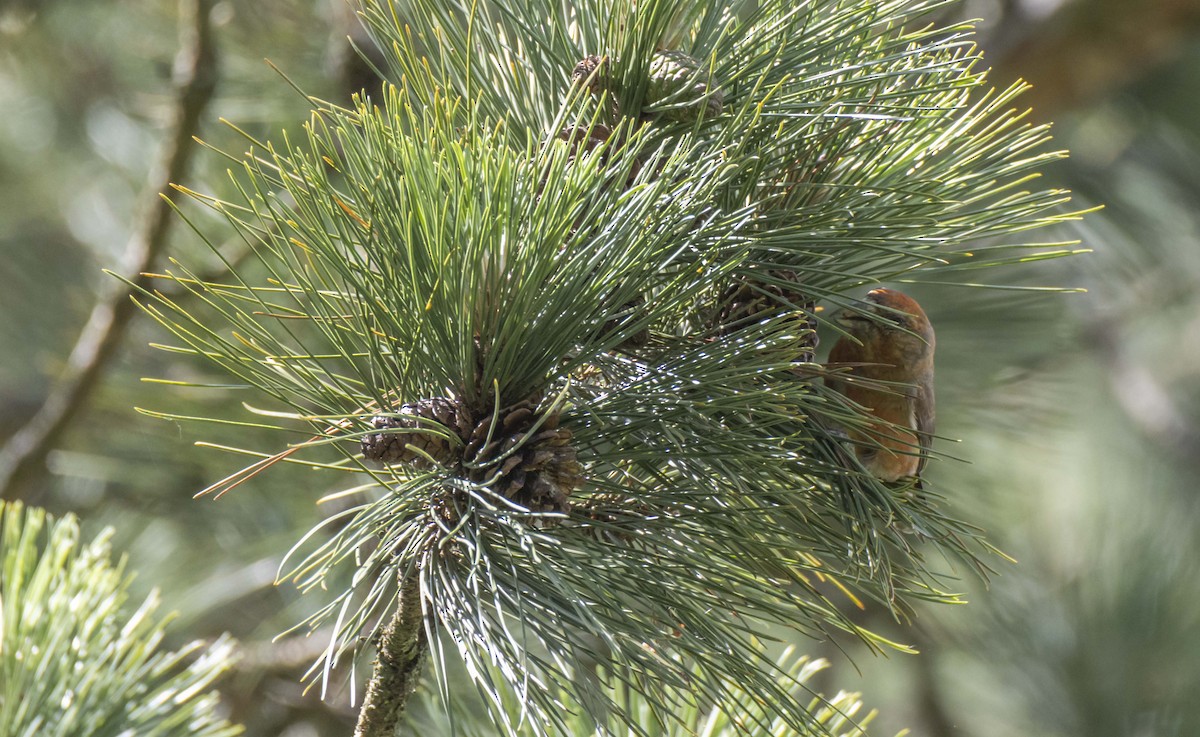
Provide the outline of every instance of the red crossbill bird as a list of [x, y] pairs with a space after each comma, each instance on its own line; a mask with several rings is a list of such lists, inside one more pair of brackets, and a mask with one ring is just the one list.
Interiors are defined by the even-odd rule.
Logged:
[[826, 379], [826, 385], [870, 411], [874, 419], [864, 427], [851, 428], [849, 433], [856, 455], [866, 470], [882, 481], [894, 482], [907, 477], [919, 477], [927, 458], [935, 425], [934, 368], [935, 333], [927, 317], [915, 300], [897, 291], [881, 288], [868, 292], [865, 311], [842, 310], [834, 319], [848, 331], [832, 348], [827, 362], [832, 366], [849, 365], [849, 381], [846, 373], [831, 374]]

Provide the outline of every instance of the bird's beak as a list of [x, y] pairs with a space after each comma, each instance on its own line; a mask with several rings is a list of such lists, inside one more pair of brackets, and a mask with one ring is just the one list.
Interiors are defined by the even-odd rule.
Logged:
[[836, 322], [846, 328], [853, 328], [862, 324], [868, 319], [860, 313], [847, 309], [842, 309], [834, 317]]

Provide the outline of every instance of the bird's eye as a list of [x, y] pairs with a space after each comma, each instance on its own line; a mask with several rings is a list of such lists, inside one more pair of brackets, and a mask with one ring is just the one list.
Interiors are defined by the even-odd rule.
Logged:
[[874, 305], [871, 311], [873, 316], [882, 322], [896, 324], [901, 324], [904, 318], [902, 314], [893, 311], [876, 305]]

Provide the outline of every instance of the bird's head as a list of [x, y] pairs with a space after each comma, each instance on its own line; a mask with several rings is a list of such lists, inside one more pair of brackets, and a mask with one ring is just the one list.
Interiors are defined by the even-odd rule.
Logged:
[[863, 307], [842, 310], [836, 317], [838, 323], [868, 348], [873, 346], [892, 347], [915, 357], [933, 350], [935, 339], [934, 331], [924, 311], [914, 299], [900, 292], [884, 288], [878, 288], [867, 293]]

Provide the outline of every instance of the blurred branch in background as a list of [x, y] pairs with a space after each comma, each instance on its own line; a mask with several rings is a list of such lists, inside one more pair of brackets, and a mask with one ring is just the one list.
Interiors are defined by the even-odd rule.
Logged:
[[1062, 112], [1092, 103], [1140, 77], [1144, 73], [1173, 57], [1200, 29], [1200, 0], [1085, 0], [1064, 3], [1048, 21], [1028, 25], [1029, 33], [999, 57], [993, 57], [992, 81], [1002, 86], [1018, 78], [1031, 82], [1034, 88], [1022, 96], [1022, 103], [1031, 107], [1040, 119], [1049, 119]]
[[15, 433], [0, 451], [0, 498], [16, 499], [33, 497], [34, 482], [44, 471], [45, 459], [83, 407], [107, 369], [137, 310], [130, 296], [144, 280], [143, 273], [152, 270], [166, 249], [174, 217], [172, 204], [179, 194], [169, 184], [185, 179], [195, 150], [194, 140], [204, 111], [214, 94], [218, 77], [216, 48], [211, 21], [212, 0], [180, 0], [183, 45], [176, 62], [177, 95], [171, 125], [160, 163], [151, 174], [151, 192], [139, 225], [125, 253], [127, 273], [133, 284], [114, 287], [97, 302], [69, 358], [66, 370], [36, 413]]

